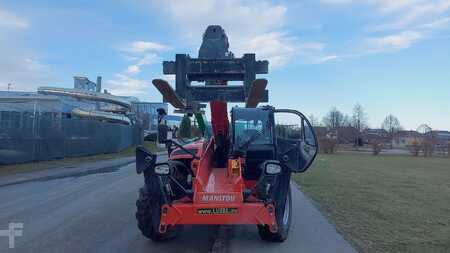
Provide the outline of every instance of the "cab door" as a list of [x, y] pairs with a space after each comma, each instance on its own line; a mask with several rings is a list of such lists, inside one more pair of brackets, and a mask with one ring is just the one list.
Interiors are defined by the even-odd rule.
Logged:
[[275, 128], [274, 128], [277, 147], [277, 155], [278, 159], [284, 167], [286, 167], [292, 172], [305, 172], [311, 165], [317, 155], [318, 149], [317, 139], [315, 134], [314, 129], [306, 117], [302, 113], [295, 110], [287, 109], [275, 109], [274, 114]]

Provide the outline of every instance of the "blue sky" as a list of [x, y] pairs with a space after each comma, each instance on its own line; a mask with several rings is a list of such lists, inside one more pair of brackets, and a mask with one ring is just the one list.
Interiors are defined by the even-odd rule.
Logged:
[[32, 91], [43, 85], [72, 86], [73, 75], [86, 75], [93, 81], [97, 75], [103, 76], [104, 86], [114, 94], [135, 96], [145, 101], [159, 101], [161, 97], [151, 84], [152, 78], [162, 78], [161, 60], [172, 60], [175, 53], [188, 53], [195, 57], [201, 41], [201, 35], [208, 24], [221, 24], [227, 32], [233, 53], [238, 56], [247, 52], [256, 52], [257, 58], [270, 60], [270, 73], [265, 76], [269, 81], [270, 103], [278, 107], [288, 107], [322, 118], [331, 107], [335, 106], [344, 113], [351, 114], [354, 104], [358, 102], [366, 109], [370, 127], [379, 127], [384, 117], [390, 113], [398, 117], [404, 129], [414, 129], [424, 122], [435, 129], [450, 129], [450, 0], [332, 0], [280, 1], [256, 0], [202, 1], [198, 0], [168, 1], [121, 0], [111, 1], [4, 1], [0, 1], [0, 90], [7, 90], [7, 83], [12, 83], [12, 90]]

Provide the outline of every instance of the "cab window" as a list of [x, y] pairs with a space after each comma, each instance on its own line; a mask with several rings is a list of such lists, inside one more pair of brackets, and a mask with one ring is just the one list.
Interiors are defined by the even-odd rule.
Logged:
[[253, 145], [258, 145], [273, 144], [272, 132], [270, 127], [269, 116], [268, 111], [259, 109], [247, 109], [239, 109], [234, 111], [234, 145], [238, 148], [246, 145], [247, 143]]

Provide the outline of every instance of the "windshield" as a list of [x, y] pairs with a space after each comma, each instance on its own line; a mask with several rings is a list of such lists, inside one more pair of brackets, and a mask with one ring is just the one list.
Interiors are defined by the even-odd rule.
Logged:
[[267, 110], [257, 109], [239, 108], [241, 109], [235, 109], [233, 113], [234, 121], [234, 145], [236, 149], [242, 149], [251, 144], [254, 145], [259, 145], [272, 144], [273, 142], [272, 133], [269, 120], [269, 113]]

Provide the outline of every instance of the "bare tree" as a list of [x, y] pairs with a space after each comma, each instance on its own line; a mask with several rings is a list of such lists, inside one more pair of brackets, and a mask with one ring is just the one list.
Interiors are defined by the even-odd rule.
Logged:
[[322, 120], [324, 125], [328, 128], [331, 129], [336, 129], [341, 127], [344, 123], [344, 115], [335, 107], [333, 107]]
[[400, 121], [396, 117], [391, 114], [389, 114], [384, 120], [381, 126], [381, 128], [388, 132], [389, 136], [390, 139], [393, 140], [395, 136], [402, 128], [400, 124]]
[[426, 124], [422, 124], [417, 128], [417, 132], [421, 133], [422, 139], [421, 148], [425, 157], [432, 156], [433, 154], [436, 143], [436, 141], [434, 137], [433, 129], [429, 126]]
[[344, 114], [343, 116], [342, 125], [340, 126], [345, 127], [350, 127], [352, 126], [352, 122], [350, 116], [346, 114]]
[[309, 120], [312, 126], [315, 127], [320, 126], [320, 122], [319, 122], [318, 118], [317, 118], [312, 114], [309, 115]]
[[365, 129], [367, 128], [367, 115], [364, 110], [365, 109], [361, 106], [362, 105], [358, 103], [354, 106], [353, 110], [352, 121], [353, 125], [358, 131], [360, 133]]

